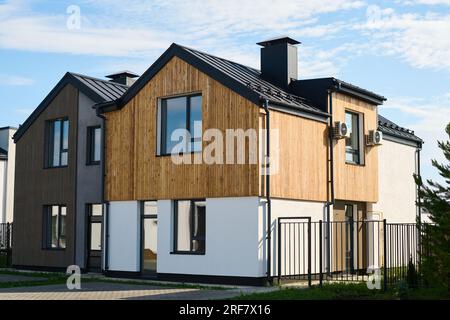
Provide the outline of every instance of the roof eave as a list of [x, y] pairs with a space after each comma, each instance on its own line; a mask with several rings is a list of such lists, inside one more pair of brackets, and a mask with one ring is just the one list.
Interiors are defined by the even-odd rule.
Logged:
[[371, 93], [371, 92], [364, 90], [361, 89], [339, 80], [335, 78], [332, 78], [333, 80], [334, 89], [339, 92], [345, 93], [347, 94], [363, 100], [370, 103], [378, 105], [382, 105], [387, 99], [383, 96]]

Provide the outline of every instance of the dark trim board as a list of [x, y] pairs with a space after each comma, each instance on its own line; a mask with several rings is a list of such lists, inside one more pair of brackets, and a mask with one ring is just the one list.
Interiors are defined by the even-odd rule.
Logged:
[[[18, 271], [22, 271], [20, 270], [27, 271], [33, 271], [50, 272], [54, 272], [65, 273], [67, 269], [66, 267], [62, 267], [44, 266], [40, 266], [22, 265], [12, 265], [12, 268], [17, 270]], [[87, 270], [84, 268], [80, 268], [81, 273], [87, 273]]]
[[107, 277], [138, 279], [152, 280], [182, 283], [193, 283], [212, 284], [235, 285], [258, 286], [263, 286], [267, 285], [267, 277], [252, 277], [230, 276], [199, 275], [187, 274], [174, 274], [168, 273], [146, 274], [139, 272], [119, 271], [109, 270], [103, 273]]

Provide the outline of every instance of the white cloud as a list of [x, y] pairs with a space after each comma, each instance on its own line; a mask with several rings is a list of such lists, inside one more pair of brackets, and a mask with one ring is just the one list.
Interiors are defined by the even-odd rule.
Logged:
[[431, 178], [442, 183], [442, 179], [431, 165], [431, 160], [435, 159], [441, 162], [445, 161], [442, 151], [437, 147], [437, 141], [447, 140], [448, 138], [445, 132], [445, 127], [450, 121], [450, 96], [444, 95], [427, 100], [423, 98], [411, 97], [397, 97], [389, 98], [386, 104], [380, 108], [381, 115], [385, 111], [391, 112], [403, 118], [407, 118], [407, 122], [403, 121], [398, 121], [392, 118], [391, 120], [403, 127], [414, 130], [416, 135], [422, 138], [425, 142], [421, 153], [423, 168], [422, 172], [425, 178]]
[[423, 14], [410, 14], [412, 13], [399, 14], [390, 8], [383, 9], [377, 6], [369, 6], [367, 10], [367, 21], [354, 27], [369, 39], [372, 53], [380, 55], [385, 55], [398, 56], [402, 58], [411, 65], [418, 68], [430, 68], [438, 70], [450, 70], [450, 13], [434, 13], [430, 12]]
[[3, 86], [28, 86], [34, 84], [34, 80], [29, 78], [19, 76], [9, 75], [0, 74], [0, 85]]

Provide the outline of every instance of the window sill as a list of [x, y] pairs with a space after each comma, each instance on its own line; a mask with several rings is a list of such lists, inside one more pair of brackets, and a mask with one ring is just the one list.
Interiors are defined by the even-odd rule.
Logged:
[[86, 165], [87, 166], [101, 165], [99, 164], [102, 162], [98, 161], [95, 161], [91, 162], [87, 162]]
[[169, 157], [173, 155], [176, 156], [190, 155], [197, 154], [202, 154], [203, 150], [201, 151], [196, 151], [183, 153], [177, 154], [179, 153], [170, 154], [172, 153], [164, 154], [158, 154], [155, 156], [160, 157]]
[[364, 164], [352, 162], [346, 161], [345, 164], [348, 165], [363, 167], [365, 166]]
[[65, 248], [44, 248], [46, 247], [42, 248], [42, 250], [49, 251], [64, 251], [67, 249]]
[[199, 252], [183, 251], [173, 251], [169, 253], [172, 255], [205, 255], [205, 252]]
[[69, 165], [65, 165], [63, 166], [45, 166], [44, 169], [58, 169], [67, 168], [68, 166]]

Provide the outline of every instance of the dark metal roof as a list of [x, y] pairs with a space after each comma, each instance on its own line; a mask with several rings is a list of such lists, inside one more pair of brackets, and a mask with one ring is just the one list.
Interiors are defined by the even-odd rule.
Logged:
[[393, 122], [384, 117], [380, 115], [378, 115], [378, 129], [385, 134], [404, 139], [408, 140], [422, 144], [423, 140], [416, 136], [413, 131], [399, 126]]
[[17, 142], [23, 134], [31, 125], [65, 86], [71, 84], [90, 98], [96, 103], [109, 102], [114, 101], [123, 95], [129, 87], [127, 86], [109, 81], [95, 78], [75, 73], [67, 72], [64, 76], [26, 120], [19, 128], [13, 136], [14, 141]]
[[8, 152], [4, 149], [0, 147], [0, 159], [7, 159]]
[[282, 43], [286, 43], [294, 45], [302, 43], [298, 41], [287, 36], [279, 36], [281, 37], [277, 37], [262, 41], [257, 43], [257, 45], [259, 45], [265, 47]]
[[296, 111], [312, 114], [321, 117], [326, 118], [328, 114], [311, 105], [307, 100], [298, 96], [291, 94], [263, 79], [259, 70], [193, 49], [178, 45], [173, 43], [150, 67], [129, 89], [122, 97], [113, 102], [109, 102], [101, 103], [97, 106], [100, 112], [106, 112], [117, 109], [120, 109], [138, 93], [146, 84], [172, 57], [177, 56], [232, 90], [256, 104], [259, 105], [261, 101], [267, 99], [272, 106], [278, 106]]

